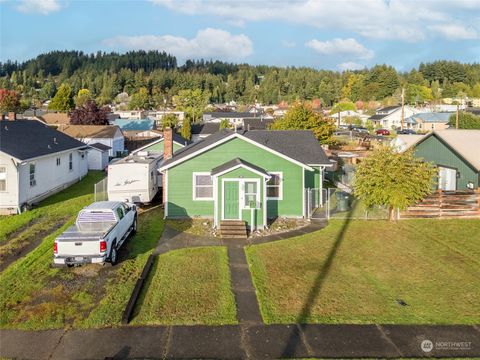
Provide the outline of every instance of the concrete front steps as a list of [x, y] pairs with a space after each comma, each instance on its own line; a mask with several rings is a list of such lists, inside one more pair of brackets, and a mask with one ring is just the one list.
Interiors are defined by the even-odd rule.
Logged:
[[220, 236], [223, 238], [230, 238], [247, 239], [247, 230], [245, 221], [235, 220], [224, 220], [220, 222]]

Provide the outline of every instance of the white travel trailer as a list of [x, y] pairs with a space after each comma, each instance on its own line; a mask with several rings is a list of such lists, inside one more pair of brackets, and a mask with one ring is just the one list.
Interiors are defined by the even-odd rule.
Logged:
[[150, 203], [157, 193], [162, 185], [161, 178], [158, 174], [158, 169], [163, 159], [162, 155], [152, 153], [145, 151], [124, 158], [108, 166], [108, 173], [107, 188], [109, 201], [122, 201], [134, 203]]

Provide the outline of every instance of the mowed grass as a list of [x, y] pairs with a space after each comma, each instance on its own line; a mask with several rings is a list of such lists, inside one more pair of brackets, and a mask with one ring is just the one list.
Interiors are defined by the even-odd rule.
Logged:
[[165, 324], [186, 325], [203, 324], [212, 325], [233, 324], [237, 323], [235, 301], [231, 288], [227, 249], [223, 247], [199, 247], [172, 251], [158, 257], [153, 265], [151, 273], [137, 304], [132, 322], [136, 325], [154, 325]]
[[[412, 324], [480, 324], [480, 220], [409, 220], [392, 223], [386, 221], [334, 220], [323, 230], [292, 239], [249, 247], [246, 251], [264, 321], [268, 323], [379, 323]], [[403, 300], [408, 306], [401, 306], [397, 300]]]
[[114, 267], [95, 265], [88, 265], [77, 268], [52, 268], [54, 239], [72, 223], [74, 218], [59, 229], [45, 238], [37, 248], [10, 266], [0, 274], [0, 328], [36, 329], [75, 328], [98, 327], [119, 325], [124, 307], [149, 255], [163, 232], [163, 210], [158, 207], [142, 213], [139, 218], [139, 228], [137, 235], [124, 244], [126, 251], [121, 250], [121, 262]]

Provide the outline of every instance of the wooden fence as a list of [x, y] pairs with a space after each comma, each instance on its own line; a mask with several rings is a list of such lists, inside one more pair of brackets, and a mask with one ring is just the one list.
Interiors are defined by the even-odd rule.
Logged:
[[400, 213], [400, 218], [480, 218], [480, 189], [473, 191], [438, 191], [428, 196], [421, 202]]

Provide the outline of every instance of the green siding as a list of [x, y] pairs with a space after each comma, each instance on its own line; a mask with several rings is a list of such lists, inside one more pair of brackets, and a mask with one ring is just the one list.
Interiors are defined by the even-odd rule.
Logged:
[[[159, 152], [163, 153], [164, 151], [164, 146], [163, 139], [158, 142], [159, 143], [152, 144], [152, 145], [145, 148], [144, 151], [148, 151]], [[184, 147], [180, 145], [175, 142], [173, 142], [173, 150], [174, 152], [182, 148]]]
[[479, 173], [475, 171], [460, 157], [436, 137], [432, 135], [416, 146], [415, 151], [415, 156], [425, 159], [425, 161], [432, 162], [438, 166], [443, 166], [457, 169], [461, 176], [457, 180], [457, 189], [461, 190], [467, 188], [467, 182], [473, 182], [477, 188], [478, 187], [479, 177]]
[[311, 166], [314, 168], [314, 172], [306, 170], [305, 171], [305, 188], [313, 188], [317, 189], [321, 187], [321, 179], [320, 181], [321, 174], [320, 167], [316, 166]]
[[271, 172], [278, 171], [283, 172], [283, 200], [269, 200], [267, 209], [269, 217], [284, 216], [299, 217], [303, 216], [303, 168], [281, 157], [260, 148], [244, 140], [235, 138], [168, 170], [168, 217], [192, 217], [196, 216], [213, 217], [213, 201], [194, 201], [192, 196], [193, 180], [192, 172], [210, 172], [211, 169], [237, 157]]

